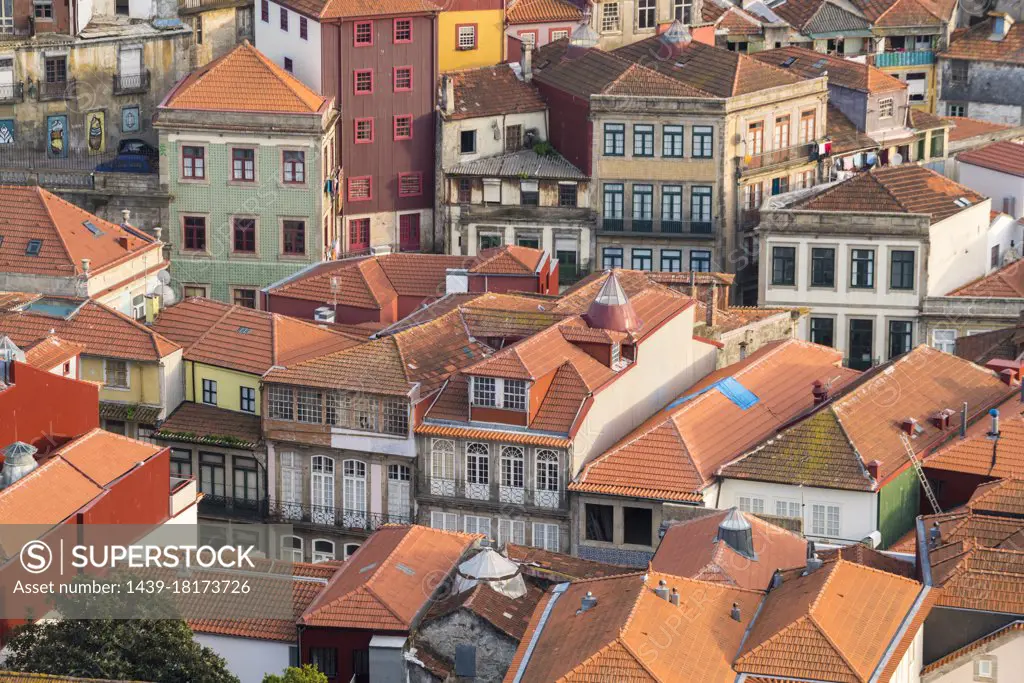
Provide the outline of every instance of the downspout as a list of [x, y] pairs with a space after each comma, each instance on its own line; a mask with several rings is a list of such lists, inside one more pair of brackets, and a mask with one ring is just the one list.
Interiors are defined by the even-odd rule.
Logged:
[[569, 587], [570, 583], [562, 583], [555, 586], [552, 590], [553, 596], [546, 606], [532, 637], [512, 683], [521, 683], [524, 674], [544, 628], [556, 602]]

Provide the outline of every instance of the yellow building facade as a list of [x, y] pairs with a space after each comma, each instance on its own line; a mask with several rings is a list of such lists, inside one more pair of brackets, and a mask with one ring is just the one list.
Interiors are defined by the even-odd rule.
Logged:
[[437, 42], [439, 71], [443, 72], [496, 65], [504, 61], [505, 49], [504, 24], [505, 19], [503, 3], [499, 0], [456, 0], [439, 13], [437, 23], [438, 37]]
[[[260, 377], [257, 375], [186, 360], [184, 372], [185, 378], [185, 401], [203, 403], [238, 412], [259, 415], [261, 398], [260, 385]], [[211, 398], [209, 389], [214, 387], [216, 402], [207, 402], [204, 398], [204, 379], [206, 382], [207, 394], [206, 398]], [[243, 409], [242, 388], [248, 389], [246, 401], [253, 409]], [[214, 383], [211, 388], [210, 382]]]

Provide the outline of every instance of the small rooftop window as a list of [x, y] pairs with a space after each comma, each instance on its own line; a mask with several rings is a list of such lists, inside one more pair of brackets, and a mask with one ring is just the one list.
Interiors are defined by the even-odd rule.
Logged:
[[241, 334], [246, 335], [250, 333], [252, 329], [247, 327], [243, 326], [238, 328], [238, 333]]
[[781, 67], [787, 68], [793, 65], [796, 61], [796, 57], [790, 57], [780, 64]]
[[103, 231], [90, 221], [85, 221], [83, 224], [90, 233], [95, 236], [98, 237], [104, 234]]
[[415, 570], [402, 563], [396, 563], [395, 567], [407, 575], [412, 576], [415, 574]]
[[67, 299], [52, 297], [41, 297], [24, 306], [21, 310], [35, 314], [64, 319], [68, 319], [83, 305], [84, 301], [75, 299]]
[[956, 199], [954, 203], [958, 206], [964, 208], [971, 206], [971, 201], [964, 197], [961, 197]]
[[377, 567], [378, 562], [374, 562], [361, 568], [358, 573], [364, 573], [373, 569]]
[[38, 256], [40, 253], [42, 244], [42, 240], [37, 239], [33, 239], [28, 241], [25, 252], [26, 255], [33, 256]]
[[818, 59], [812, 66], [812, 68], [817, 70], [822, 68], [827, 62], [827, 60], [825, 59]]

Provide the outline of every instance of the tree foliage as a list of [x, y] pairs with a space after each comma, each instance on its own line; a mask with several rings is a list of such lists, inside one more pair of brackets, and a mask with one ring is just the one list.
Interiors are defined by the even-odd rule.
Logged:
[[288, 667], [282, 675], [272, 674], [265, 675], [262, 683], [328, 683], [327, 677], [314, 666], [310, 664], [300, 667]]

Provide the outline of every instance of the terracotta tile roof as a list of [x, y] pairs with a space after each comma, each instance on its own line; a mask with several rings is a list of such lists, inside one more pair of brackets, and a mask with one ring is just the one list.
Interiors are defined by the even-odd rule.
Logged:
[[73, 440], [54, 452], [99, 486], [105, 487], [115, 480], [133, 469], [140, 463], [161, 452], [164, 447], [123, 436], [97, 428]]
[[708, 93], [668, 77], [652, 69], [640, 64], [635, 63], [630, 65], [605, 88], [599, 93], [605, 95], [644, 97], [654, 93], [660, 97], [677, 97], [700, 98], [709, 97]]
[[933, 579], [941, 588], [937, 601], [938, 606], [998, 613], [1024, 615], [1024, 550], [979, 547], [969, 539], [945, 545], [931, 551]]
[[423, 618], [423, 624], [461, 610], [466, 610], [489, 622], [492, 626], [518, 642], [523, 636], [536, 606], [544, 594], [544, 590], [531, 581], [527, 583], [527, 593], [517, 598], [510, 598], [500, 593], [483, 583], [460, 593], [451, 594], [434, 603]]
[[948, 0], [883, 0], [850, 0], [859, 9], [875, 27], [930, 26], [950, 21], [956, 3]]
[[[36, 469], [0, 492], [0, 523], [9, 524], [55, 525], [65, 520], [98, 496], [103, 491], [99, 486], [63, 459], [55, 458], [43, 463]], [[52, 495], [58, 490], [61, 495]]]
[[484, 250], [479, 254], [478, 259], [469, 269], [470, 273], [493, 274], [534, 274], [546, 259], [546, 252], [536, 249], [510, 245], [497, 248]]
[[270, 60], [247, 41], [230, 52], [190, 74], [177, 85], [159, 106], [163, 109], [320, 115], [328, 101]]
[[180, 348], [177, 344], [142, 324], [93, 300], [68, 297], [0, 292], [0, 333], [8, 336], [21, 347], [27, 347], [53, 334], [70, 343], [82, 345], [84, 354], [90, 356], [152, 362], [158, 361]]
[[509, 544], [504, 548], [509, 559], [520, 564], [525, 574], [559, 582], [631, 574], [636, 573], [636, 568], [608, 564], [532, 547]]
[[[800, 309], [759, 307], [729, 307], [728, 309], [715, 311], [713, 330], [719, 334], [724, 334], [782, 314], [789, 315], [798, 315]], [[702, 301], [697, 301], [697, 311], [695, 315], [696, 325], [706, 324], [707, 304]]]
[[[797, 340], [787, 340], [764, 346], [745, 360], [714, 373], [686, 391], [682, 396], [627, 435], [611, 448], [585, 465], [578, 479], [569, 486], [572, 491], [636, 496], [670, 500], [699, 500], [699, 492], [712, 482], [718, 469], [792, 419], [813, 407], [812, 383], [817, 380], [839, 387], [852, 380], [858, 374], [840, 366], [841, 354], [833, 349]], [[758, 399], [747, 408], [730, 398], [733, 393], [746, 390]]]
[[[867, 375], [821, 409], [765, 441], [755, 449], [720, 470], [724, 477], [853, 490], [875, 490], [881, 481], [908, 465], [908, 459], [900, 438], [900, 426], [905, 419], [914, 418], [921, 430], [913, 443], [916, 450], [926, 449], [945, 433], [930, 421], [940, 411], [958, 406], [964, 400], [978, 412], [996, 404], [1007, 394], [1007, 388], [994, 373], [957, 357], [920, 345], [907, 354]], [[868, 476], [865, 464], [875, 460], [880, 462], [878, 482]]]
[[977, 279], [951, 292], [946, 296], [956, 296], [986, 298], [1024, 298], [1024, 260], [1017, 260], [1002, 266], [999, 270]]
[[946, 119], [918, 109], [911, 108], [909, 112], [910, 126], [916, 130], [931, 130], [941, 128], [950, 128], [951, 124]]
[[249, 415], [241, 412], [193, 402], [182, 402], [152, 436], [161, 440], [216, 445], [249, 449], [256, 449], [262, 440], [260, 418], [256, 415]]
[[39, 369], [49, 370], [81, 354], [86, 349], [83, 344], [66, 341], [55, 335], [41, 339], [24, 349], [25, 355], [25, 362]]
[[710, 97], [709, 93], [693, 86], [665, 76], [638, 58], [634, 60], [597, 49], [590, 49], [585, 53], [570, 60], [553, 59], [550, 64], [536, 63], [535, 80], [585, 99], [602, 94], [628, 96], [694, 97]]
[[[985, 200], [983, 196], [964, 186], [958, 184], [925, 167], [909, 164], [875, 169], [857, 175], [807, 199], [797, 202], [793, 207], [801, 210], [875, 212], [917, 214], [929, 215], [933, 225]], [[954, 202], [961, 197], [971, 202], [968, 207], [960, 206]]]
[[706, 285], [710, 284], [731, 286], [735, 280], [735, 274], [719, 272], [648, 272], [647, 276], [653, 281], [665, 285], [680, 284], [687, 285], [691, 284]]
[[[652, 37], [620, 48], [612, 52], [615, 56], [632, 62], [644, 64], [661, 73], [713, 97], [729, 97], [747, 94], [779, 86], [792, 85], [804, 79], [785, 70], [762, 62], [750, 56], [694, 41], [673, 47], [662, 42], [661, 37]], [[657, 54], [659, 50], [671, 50], [672, 59], [651, 59], [651, 54]]]
[[770, 8], [772, 12], [798, 31], [803, 31], [804, 27], [815, 15], [826, 0], [785, 0], [784, 2], [774, 3]]
[[555, 448], [568, 448], [572, 443], [569, 438], [534, 434], [527, 432], [514, 432], [433, 424], [419, 424], [414, 431], [418, 434], [468, 439], [500, 439], [506, 443], [534, 445]]
[[134, 421], [143, 425], [151, 425], [156, 423], [162, 409], [161, 405], [152, 405], [140, 403], [124, 403], [101, 400], [99, 404], [99, 415], [101, 419], [127, 421]]
[[[730, 664], [761, 599], [761, 593], [652, 572], [573, 582], [561, 593], [550, 593], [540, 602], [505, 678], [506, 683], [591, 682], [613, 680], [619, 683], [698, 681], [705, 683], [732, 683], [737, 677]], [[654, 594], [660, 580], [678, 591], [681, 605], [676, 606]], [[581, 600], [589, 591], [596, 600], [596, 605], [580, 613]], [[740, 622], [729, 618], [734, 602], [741, 610]]]
[[[499, 65], [453, 72], [446, 75], [452, 79], [454, 90], [454, 112], [447, 117], [452, 120], [457, 120], [506, 114], [544, 111], [548, 107], [534, 86], [520, 79], [507, 63]], [[535, 0], [520, 0], [520, 2], [532, 2]], [[556, 0], [546, 0], [554, 4]]]
[[[1014, 536], [1024, 529], [1024, 520], [1004, 517], [984, 512], [975, 512], [965, 507], [961, 507], [945, 513], [922, 516], [925, 529], [930, 530], [935, 524], [939, 525], [941, 542], [949, 544], [970, 541], [982, 547], [1000, 547], [1012, 540]], [[913, 552], [916, 548], [916, 537], [913, 543], [908, 542], [902, 546], [900, 551]]]
[[819, 558], [825, 562], [840, 560], [862, 565], [908, 578], [915, 578], [915, 567], [913, 563], [894, 558], [860, 543], [818, 552]]
[[434, 4], [425, 0], [329, 0], [321, 15], [324, 18], [336, 18], [349, 19], [380, 16], [400, 16], [437, 13], [441, 8], [441, 3]]
[[958, 161], [1002, 173], [1024, 177], [1024, 144], [1007, 141], [999, 141], [983, 147], [963, 152], [957, 155]]
[[966, 506], [970, 511], [1009, 517], [1015, 517], [1024, 520], [1024, 479], [1001, 479], [979, 485]]
[[[90, 274], [97, 274], [146, 253], [151, 253], [147, 266], [152, 267], [165, 263], [159, 243], [141, 231], [108, 222], [41, 188], [0, 185], [0, 223], [3, 227], [0, 242], [0, 272], [70, 277], [83, 274], [82, 259], [90, 259]], [[28, 254], [28, 245], [33, 239], [42, 242], [36, 255]], [[86, 224], [93, 226], [95, 234]]]
[[973, 642], [921, 668], [921, 674], [924, 675], [943, 667], [964, 657], [998, 640], [1021, 639], [1024, 635], [1024, 620], [1016, 620]]
[[930, 469], [958, 472], [996, 478], [1024, 477], [1024, 418], [1017, 416], [1000, 419], [1000, 438], [994, 441], [987, 436], [988, 427], [986, 419], [979, 422], [981, 429], [971, 430], [966, 439], [956, 439], [926, 458], [924, 465]]
[[[774, 572], [779, 569], [788, 569], [804, 565], [806, 561], [807, 545], [805, 540], [799, 536], [758, 518], [754, 515], [740, 512], [734, 508], [673, 525], [666, 532], [651, 562], [653, 571], [756, 590], [766, 590]], [[718, 538], [720, 524], [733, 513], [746, 519], [751, 528], [755, 558], [749, 558]]]
[[975, 137], [997, 133], [1008, 129], [1012, 126], [963, 117], [944, 117], [944, 120], [954, 124], [949, 133], [949, 140], [951, 143], [969, 139]]
[[763, 63], [785, 69], [804, 78], [818, 78], [824, 76], [826, 71], [829, 84], [853, 90], [870, 93], [876, 93], [907, 89], [907, 84], [873, 66], [848, 60], [838, 56], [829, 55], [797, 46], [789, 46], [756, 53], [752, 56]]
[[811, 574], [785, 579], [782, 585], [769, 593], [735, 662], [736, 671], [766, 675], [802, 677], [812, 670], [817, 677], [843, 683], [858, 683], [868, 680], [881, 662], [904, 620], [910, 613], [922, 586], [915, 581], [841, 560], [826, 565]]
[[1016, 22], [1010, 28], [1006, 36], [997, 42], [990, 39], [995, 18], [989, 18], [952, 38], [947, 49], [939, 53], [940, 58], [1024, 64], [1024, 23]]
[[261, 375], [275, 366], [290, 366], [308, 358], [358, 346], [361, 342], [350, 335], [342, 334], [306, 321], [204, 298], [189, 298], [162, 311], [151, 328], [183, 346], [185, 360]]
[[725, 30], [729, 36], [757, 36], [763, 34], [763, 26], [759, 21], [748, 13], [736, 7], [727, 10], [716, 22], [716, 27], [721, 30]]
[[504, 294], [486, 293], [461, 306], [460, 311], [463, 321], [473, 336], [481, 339], [498, 337], [516, 339], [529, 336], [549, 327], [566, 318], [568, 314], [555, 312], [556, 302], [543, 301], [533, 298]]
[[419, 526], [385, 526], [368, 539], [332, 578], [327, 586], [299, 618], [299, 625], [341, 628], [371, 629], [376, 632], [389, 631], [409, 631], [430, 602], [433, 592], [454, 569], [462, 557], [480, 536], [442, 531]]
[[578, 23], [583, 19], [583, 13], [578, 6], [567, 0], [512, 0], [506, 10], [506, 20], [508, 24], [512, 25], [542, 23], [560, 21]]

